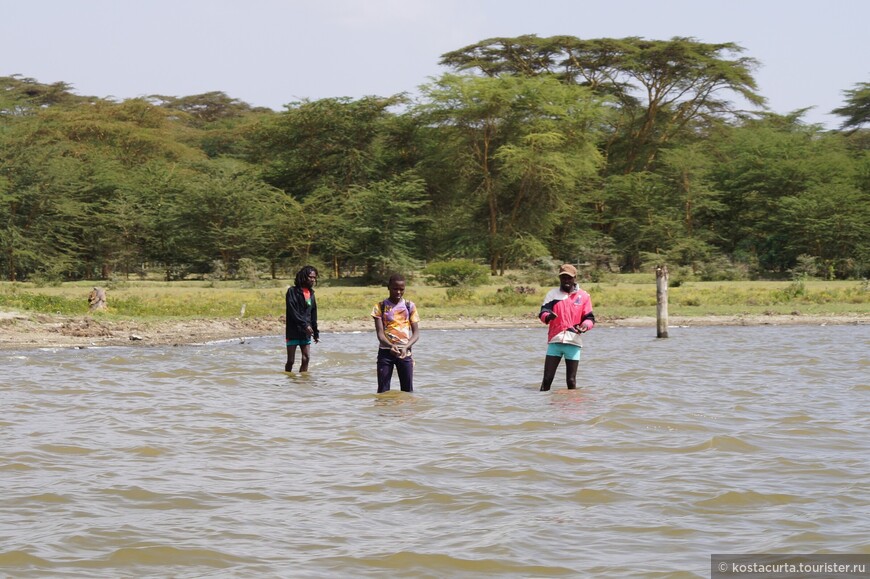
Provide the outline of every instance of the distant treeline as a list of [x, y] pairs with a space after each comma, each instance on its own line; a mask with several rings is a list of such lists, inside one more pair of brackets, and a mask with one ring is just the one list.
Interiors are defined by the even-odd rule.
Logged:
[[410, 270], [435, 259], [470, 258], [488, 265], [493, 273], [566, 261], [587, 263], [599, 270], [637, 271], [663, 261], [706, 279], [734, 279], [800, 272], [821, 277], [866, 277], [870, 263], [870, 96], [870, 82], [844, 89], [841, 129], [832, 131], [802, 121], [803, 110], [780, 114], [766, 110], [752, 73], [757, 64], [736, 43], [706, 44], [687, 37], [665, 40], [521, 36], [489, 39], [441, 56], [449, 72], [422, 87], [414, 99], [404, 95], [291, 102], [281, 112], [256, 108], [220, 92], [181, 97], [158, 95], [121, 101], [76, 95], [68, 83], [43, 84], [22, 76], [0, 77], [0, 274], [7, 280], [100, 279], [159, 270], [168, 280], [203, 274], [223, 278], [251, 268], [281, 276], [310, 261], [333, 276], [364, 275], [375, 281], [394, 269]]

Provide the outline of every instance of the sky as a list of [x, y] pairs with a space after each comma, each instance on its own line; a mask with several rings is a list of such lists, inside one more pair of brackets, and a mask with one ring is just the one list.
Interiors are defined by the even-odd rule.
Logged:
[[812, 106], [804, 121], [836, 129], [842, 119], [829, 112], [845, 103], [843, 92], [870, 78], [870, 0], [503, 0], [0, 0], [0, 76], [22, 75], [42, 83], [67, 82], [76, 94], [119, 100], [155, 94], [182, 97], [218, 90], [252, 105], [282, 110], [285, 104], [306, 99], [416, 94], [419, 86], [450, 70], [437, 64], [441, 55], [491, 37], [571, 35], [582, 39], [636, 36], [663, 41], [679, 35], [710, 43], [733, 42], [745, 48], [744, 54], [761, 62], [754, 76], [771, 112], [782, 114]]

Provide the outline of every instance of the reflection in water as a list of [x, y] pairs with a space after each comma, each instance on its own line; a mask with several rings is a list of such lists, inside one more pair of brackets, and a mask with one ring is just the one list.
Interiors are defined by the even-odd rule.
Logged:
[[387, 417], [403, 418], [415, 415], [421, 410], [426, 408], [425, 400], [421, 396], [411, 393], [407, 393], [400, 391], [392, 390], [381, 394], [372, 394], [373, 404], [374, 409], [382, 416]]
[[711, 552], [870, 552], [867, 479], [870, 328], [863, 326], [675, 328], [668, 340], [656, 340], [651, 329], [597, 329], [586, 339], [576, 392], [565, 390], [562, 365], [550, 392], [538, 392], [544, 353], [544, 330], [425, 331], [416, 350], [415, 392], [376, 395], [374, 334], [327, 334], [313, 349], [309, 374], [283, 373], [284, 351], [280, 337], [192, 347], [1, 352], [0, 479], [0, 573], [17, 577], [388, 576], [424, 577], [639, 576], [707, 577]]
[[586, 414], [586, 409], [591, 402], [590, 395], [582, 389], [569, 390], [567, 389], [557, 389], [551, 392], [550, 404], [561, 412], [575, 415]]

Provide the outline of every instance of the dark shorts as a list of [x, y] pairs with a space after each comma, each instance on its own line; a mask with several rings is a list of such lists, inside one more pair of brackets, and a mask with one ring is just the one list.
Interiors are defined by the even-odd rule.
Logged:
[[388, 349], [382, 348], [378, 350], [377, 365], [378, 393], [386, 392], [390, 390], [393, 369], [395, 368], [399, 378], [401, 390], [407, 392], [413, 392], [413, 370], [414, 364], [412, 356], [410, 354], [404, 358], [400, 358]]
[[285, 340], [285, 346], [299, 346], [310, 345], [312, 342], [310, 338], [306, 338], [304, 339], [289, 339]]

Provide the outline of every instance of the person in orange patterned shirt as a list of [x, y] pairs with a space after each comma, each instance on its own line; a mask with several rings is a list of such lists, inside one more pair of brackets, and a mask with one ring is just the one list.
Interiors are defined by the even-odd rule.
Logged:
[[411, 348], [419, 340], [419, 316], [415, 304], [403, 298], [406, 287], [405, 278], [399, 274], [395, 274], [390, 277], [388, 285], [389, 297], [375, 304], [370, 315], [374, 320], [379, 346], [377, 358], [377, 371], [378, 393], [389, 392], [394, 368], [398, 374], [401, 390], [405, 392], [413, 392], [413, 374], [414, 364]]

